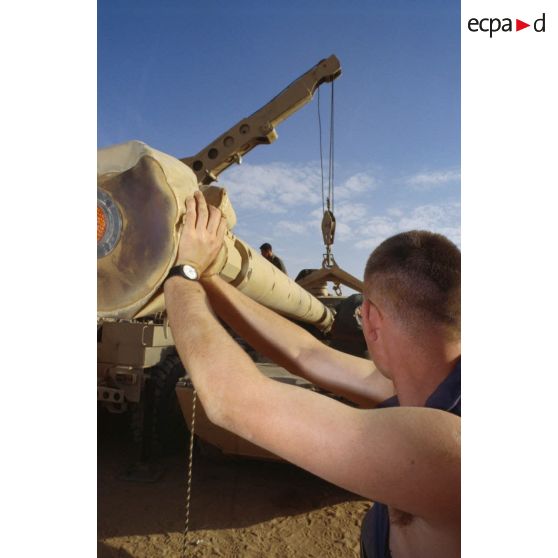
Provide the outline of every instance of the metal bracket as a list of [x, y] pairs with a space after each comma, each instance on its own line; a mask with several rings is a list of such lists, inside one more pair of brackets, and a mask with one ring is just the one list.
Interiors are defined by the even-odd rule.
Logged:
[[127, 407], [123, 390], [102, 386], [97, 386], [97, 400], [104, 404], [110, 412], [117, 413], [121, 413], [125, 411]]

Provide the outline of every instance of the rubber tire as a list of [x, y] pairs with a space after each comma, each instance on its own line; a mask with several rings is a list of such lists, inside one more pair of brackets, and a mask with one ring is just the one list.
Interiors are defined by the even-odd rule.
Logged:
[[[166, 357], [158, 364], [146, 370], [149, 377], [146, 381], [142, 397], [145, 397], [148, 389], [150, 404], [146, 411], [151, 414], [150, 421], [146, 419], [150, 423], [151, 453], [155, 456], [165, 455], [182, 451], [187, 447], [189, 439], [189, 432], [182, 414], [175, 390], [177, 380], [185, 375], [185, 370], [177, 354], [171, 354]], [[143, 436], [140, 405], [136, 405], [131, 417], [133, 434], [135, 442], [141, 442]]]

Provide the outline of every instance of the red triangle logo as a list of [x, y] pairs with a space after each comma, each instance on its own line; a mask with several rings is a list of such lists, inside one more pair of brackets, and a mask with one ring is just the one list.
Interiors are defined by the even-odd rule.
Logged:
[[522, 21], [523, 20], [516, 19], [516, 31], [519, 31], [526, 28], [530, 26], [531, 25]]

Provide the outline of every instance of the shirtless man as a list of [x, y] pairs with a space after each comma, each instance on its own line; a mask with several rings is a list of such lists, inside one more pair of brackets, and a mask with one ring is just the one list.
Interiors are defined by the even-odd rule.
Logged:
[[[415, 231], [390, 238], [374, 251], [366, 265], [362, 328], [372, 362], [331, 349], [294, 324], [248, 298], [217, 276], [203, 275], [221, 247], [226, 223], [217, 209], [207, 206], [201, 193], [186, 202], [185, 223], [180, 242], [177, 262], [197, 271], [200, 280], [180, 276], [180, 268], [171, 273], [165, 283], [166, 306], [177, 349], [210, 420], [326, 480], [377, 502], [364, 518], [361, 541], [362, 555], [368, 558], [448, 558], [460, 556], [460, 417], [460, 347], [460, 251], [442, 235]], [[360, 405], [358, 409], [311, 391], [267, 379], [218, 322], [215, 312], [254, 347], [291, 371]]]

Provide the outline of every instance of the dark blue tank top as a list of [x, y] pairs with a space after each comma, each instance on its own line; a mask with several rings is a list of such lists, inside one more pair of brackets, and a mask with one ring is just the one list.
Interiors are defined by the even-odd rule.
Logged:
[[[361, 535], [361, 558], [391, 558], [389, 546], [389, 517], [387, 505], [376, 502], [366, 514], [362, 524]], [[459, 359], [451, 373], [447, 377], [432, 394], [425, 403], [425, 407], [444, 410], [461, 417], [461, 360]], [[379, 404], [377, 408], [395, 407], [400, 405], [396, 395]]]

